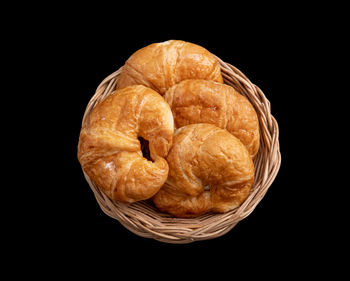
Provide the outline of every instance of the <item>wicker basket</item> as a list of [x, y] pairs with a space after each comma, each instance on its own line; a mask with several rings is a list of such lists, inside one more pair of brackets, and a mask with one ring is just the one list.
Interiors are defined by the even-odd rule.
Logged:
[[[223, 235], [229, 231], [240, 221], [245, 218], [252, 212], [263, 197], [277, 175], [281, 161], [281, 157], [279, 149], [278, 130], [278, 124], [271, 114], [270, 107], [270, 103], [259, 88], [250, 82], [248, 78], [235, 67], [217, 58], [220, 63], [222, 75], [224, 79], [224, 83], [232, 86], [247, 97], [256, 110], [260, 123], [260, 128], [261, 138], [259, 151], [254, 161], [256, 171], [255, 176], [255, 181], [248, 197], [241, 206], [233, 210], [223, 214], [217, 214], [209, 213], [196, 218], [175, 218], [161, 212], [156, 209], [150, 200], [143, 201], [131, 204], [127, 204], [119, 202], [115, 202], [108, 198], [90, 179], [86, 173], [84, 174], [103, 212], [109, 216], [117, 220], [125, 227], [132, 232], [143, 237], [152, 238], [163, 242], [172, 243], [189, 243], [195, 241], [215, 238]], [[102, 81], [86, 108], [83, 120], [83, 124], [87, 116], [93, 108], [115, 90], [117, 80], [122, 68], [120, 68]]]

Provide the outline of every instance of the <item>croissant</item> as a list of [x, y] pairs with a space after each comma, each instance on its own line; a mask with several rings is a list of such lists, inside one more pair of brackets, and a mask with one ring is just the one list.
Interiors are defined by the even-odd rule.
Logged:
[[136, 84], [141, 84], [153, 89], [163, 95], [168, 88], [186, 79], [202, 79], [211, 80], [223, 83], [223, 79], [221, 73], [220, 66], [216, 58], [211, 53], [201, 46], [191, 43], [178, 40], [171, 40], [161, 43], [155, 43], [147, 46], [135, 52], [126, 62], [123, 68], [117, 83], [117, 89]]
[[192, 79], [194, 80], [185, 80], [173, 86], [165, 93], [164, 98], [169, 104], [172, 110], [175, 122], [175, 127], [178, 128], [189, 124], [200, 123], [209, 123], [227, 130], [241, 141], [247, 148], [252, 158], [256, 157], [259, 147], [259, 123], [256, 112], [246, 97], [240, 94], [231, 86], [211, 81]]
[[241, 204], [247, 197], [254, 180], [254, 165], [246, 147], [235, 137], [225, 130], [210, 124], [191, 124], [176, 130], [173, 141], [173, 145], [169, 152], [167, 159], [169, 166], [169, 173], [168, 178], [165, 184], [153, 198], [156, 207], [177, 217], [194, 217], [206, 213], [210, 211], [222, 213], [233, 209]]
[[[158, 93], [141, 85], [135, 85], [119, 90], [109, 96], [91, 111], [87, 120], [81, 129], [78, 147], [78, 158], [84, 171], [109, 198], [129, 203], [150, 198], [159, 190], [166, 180], [168, 173], [168, 165], [165, 159], [172, 144], [174, 129], [173, 118], [170, 107]], [[153, 161], [149, 161], [143, 157], [138, 137], [141, 137], [149, 142], [149, 151]]]

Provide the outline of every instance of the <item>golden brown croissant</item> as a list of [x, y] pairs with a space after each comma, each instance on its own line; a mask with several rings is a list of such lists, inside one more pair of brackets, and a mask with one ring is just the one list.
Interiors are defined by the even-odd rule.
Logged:
[[169, 152], [167, 159], [169, 166], [169, 173], [168, 178], [165, 184], [153, 198], [155, 205], [161, 210], [178, 217], [193, 217], [210, 211], [217, 212], [226, 212], [233, 209], [241, 204], [247, 197], [254, 180], [254, 165], [246, 147], [235, 137], [225, 130], [210, 124], [191, 124], [176, 130], [173, 141], [173, 145]]
[[259, 147], [259, 123], [256, 112], [246, 97], [238, 93], [235, 89], [228, 85], [218, 83], [211, 81], [192, 79], [194, 80], [185, 80], [171, 87], [164, 96], [165, 99], [169, 104], [172, 110], [175, 122], [175, 127], [178, 128], [189, 124], [200, 123], [210, 123], [227, 130], [239, 139], [247, 148], [252, 158], [256, 157]]
[[[150, 198], [159, 190], [166, 180], [168, 173], [168, 165], [165, 159], [171, 146], [174, 130], [173, 117], [169, 106], [157, 92], [141, 85], [125, 87], [109, 96], [92, 110], [81, 130], [78, 148], [78, 157], [83, 169], [94, 182], [112, 199], [127, 202], [133, 202]], [[138, 137], [142, 137], [149, 142], [149, 149], [153, 162], [143, 158]]]
[[187, 79], [203, 79], [216, 81], [222, 83], [223, 81], [219, 64], [216, 58], [208, 51], [204, 48], [195, 44], [178, 40], [172, 40], [161, 43], [155, 43], [147, 46], [137, 51], [128, 59], [123, 67], [122, 72], [117, 82], [117, 88], [122, 88], [130, 85], [139, 84], [144, 85], [155, 90], [163, 95], [168, 88], [181, 81]]

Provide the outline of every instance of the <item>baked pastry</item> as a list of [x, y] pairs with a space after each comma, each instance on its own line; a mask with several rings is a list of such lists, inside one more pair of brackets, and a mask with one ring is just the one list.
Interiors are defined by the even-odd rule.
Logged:
[[228, 131], [240, 140], [247, 148], [252, 158], [256, 157], [259, 147], [259, 123], [256, 112], [247, 98], [240, 94], [231, 86], [212, 81], [200, 80], [185, 80], [171, 87], [164, 96], [165, 99], [169, 104], [172, 110], [175, 122], [175, 127], [178, 128], [189, 124], [200, 123], [209, 123], [215, 125]]
[[153, 89], [163, 95], [168, 88], [181, 81], [187, 79], [203, 79], [216, 81], [222, 83], [223, 79], [221, 73], [220, 66], [216, 58], [211, 53], [201, 46], [191, 43], [178, 40], [172, 40], [161, 43], [155, 43], [147, 46], [135, 52], [126, 62], [123, 68], [117, 83], [117, 89], [136, 84], [141, 84]]
[[191, 124], [176, 130], [173, 141], [173, 145], [169, 152], [167, 159], [169, 166], [169, 173], [167, 181], [157, 194], [153, 197], [153, 201], [157, 207], [162, 211], [167, 212], [177, 217], [194, 217], [210, 211], [222, 213], [233, 209], [239, 206], [247, 197], [254, 180], [254, 164], [245, 146], [235, 137], [227, 131], [210, 124]]
[[[150, 198], [159, 190], [166, 180], [168, 173], [168, 165], [165, 159], [171, 146], [174, 130], [173, 117], [169, 106], [157, 92], [141, 85], [134, 85], [117, 91], [109, 96], [92, 110], [81, 130], [78, 148], [78, 158], [83, 169], [97, 186], [111, 199], [129, 203]], [[141, 137], [149, 142], [149, 148], [152, 161], [148, 161], [143, 157], [138, 137]]]

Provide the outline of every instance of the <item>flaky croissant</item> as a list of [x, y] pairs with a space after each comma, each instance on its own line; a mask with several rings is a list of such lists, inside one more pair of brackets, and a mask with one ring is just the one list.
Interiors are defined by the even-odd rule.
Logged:
[[161, 43], [155, 43], [147, 46], [135, 52], [126, 62], [123, 68], [117, 83], [117, 88], [119, 89], [130, 85], [141, 84], [153, 89], [163, 95], [168, 88], [181, 81], [187, 79], [203, 79], [216, 81], [222, 83], [223, 81], [219, 64], [217, 60], [211, 53], [201, 46], [191, 43], [178, 40], [172, 40]]
[[[125, 87], [113, 93], [91, 111], [81, 130], [78, 148], [78, 158], [83, 169], [105, 194], [112, 199], [129, 203], [150, 198], [159, 190], [166, 180], [168, 173], [168, 165], [165, 159], [171, 146], [174, 130], [173, 117], [169, 106], [157, 92], [141, 85]], [[143, 158], [138, 137], [142, 137], [149, 142], [149, 149], [153, 162]]]
[[167, 181], [157, 194], [153, 197], [153, 201], [158, 208], [162, 211], [167, 212], [177, 217], [193, 217], [210, 211], [223, 213], [233, 209], [241, 204], [247, 197], [254, 180], [254, 165], [246, 147], [235, 137], [225, 130], [210, 124], [191, 124], [176, 130], [173, 141], [173, 145], [169, 152], [167, 159], [169, 166], [169, 173]]
[[259, 147], [259, 138], [260, 138], [258, 117], [253, 107], [250, 103], [247, 98], [240, 94], [231, 86], [212, 81], [193, 79], [191, 80], [185, 80], [169, 88], [164, 97], [169, 104], [172, 110], [175, 122], [175, 127], [178, 128], [189, 124], [200, 123], [209, 123], [227, 130], [241, 141], [247, 148], [252, 158], [256, 157]]

